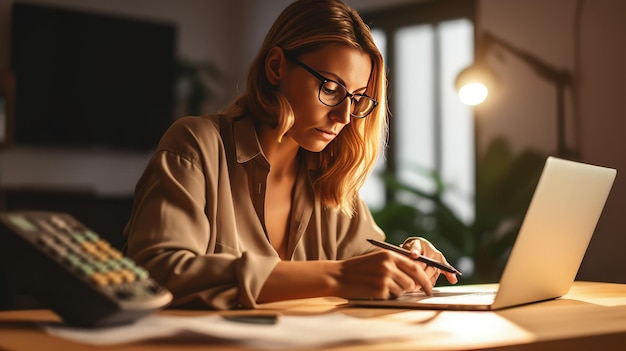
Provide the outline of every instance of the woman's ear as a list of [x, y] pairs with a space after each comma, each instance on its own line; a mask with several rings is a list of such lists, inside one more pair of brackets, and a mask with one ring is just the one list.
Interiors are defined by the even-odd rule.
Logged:
[[265, 70], [266, 76], [270, 84], [277, 86], [281, 81], [286, 64], [286, 58], [282, 49], [278, 47], [271, 48], [266, 56], [265, 63]]

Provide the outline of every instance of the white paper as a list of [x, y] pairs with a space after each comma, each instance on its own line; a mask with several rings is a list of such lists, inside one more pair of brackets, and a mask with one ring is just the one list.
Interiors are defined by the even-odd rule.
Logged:
[[55, 325], [44, 325], [44, 330], [50, 334], [77, 342], [95, 345], [106, 345], [135, 342], [150, 339], [168, 337], [176, 337], [176, 335], [193, 333], [197, 335], [238, 342], [249, 346], [269, 348], [288, 347], [308, 347], [351, 342], [379, 340], [404, 340], [417, 337], [427, 332], [431, 338], [433, 331], [417, 325], [411, 325], [393, 320], [357, 318], [338, 313], [309, 316], [281, 316], [276, 324], [270, 325], [233, 322], [216, 315], [188, 317], [153, 315], [144, 318], [131, 325], [92, 329]]

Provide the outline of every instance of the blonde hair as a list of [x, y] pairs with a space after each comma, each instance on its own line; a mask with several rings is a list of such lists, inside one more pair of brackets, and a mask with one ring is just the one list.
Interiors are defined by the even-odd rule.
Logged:
[[318, 172], [318, 176], [314, 181], [315, 192], [321, 202], [326, 206], [339, 209], [349, 215], [353, 215], [358, 192], [372, 169], [382, 146], [386, 144], [387, 124], [386, 77], [382, 55], [374, 43], [369, 27], [365, 24], [357, 12], [339, 0], [298, 0], [288, 6], [279, 16], [268, 33], [257, 56], [252, 63], [249, 72], [246, 90], [222, 112], [228, 115], [234, 116], [249, 114], [258, 123], [269, 124], [276, 128], [281, 136], [290, 129], [294, 121], [293, 112], [287, 100], [267, 79], [265, 72], [265, 61], [268, 51], [274, 47], [279, 47], [295, 56], [317, 50], [326, 45], [333, 43], [339, 43], [360, 50], [370, 56], [372, 63], [372, 70], [367, 87], [366, 94], [380, 103], [366, 118], [354, 118], [325, 149], [316, 153], [300, 149], [308, 164]]

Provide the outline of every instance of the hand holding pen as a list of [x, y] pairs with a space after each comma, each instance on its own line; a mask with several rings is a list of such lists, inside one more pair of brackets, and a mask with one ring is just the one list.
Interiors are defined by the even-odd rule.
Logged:
[[[435, 267], [447, 272], [456, 274], [456, 275], [460, 276], [463, 274], [455, 268], [447, 264], [420, 255], [415, 260], [425, 263], [427, 265]], [[367, 241], [376, 246], [399, 253], [408, 257], [413, 258], [411, 251], [395, 245], [390, 244], [386, 242], [372, 239], [367, 239]]]

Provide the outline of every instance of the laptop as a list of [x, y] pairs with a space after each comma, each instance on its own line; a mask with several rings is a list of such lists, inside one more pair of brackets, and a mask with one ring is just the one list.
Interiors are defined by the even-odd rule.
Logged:
[[468, 310], [495, 310], [557, 298], [566, 295], [573, 283], [612, 186], [617, 173], [615, 169], [566, 160], [550, 156], [546, 162], [517, 237], [498, 284], [479, 284], [464, 286], [450, 286], [436, 288], [432, 296], [427, 296], [422, 292], [406, 293], [395, 299], [383, 300], [348, 300], [348, 306], [368, 306], [437, 309]]

